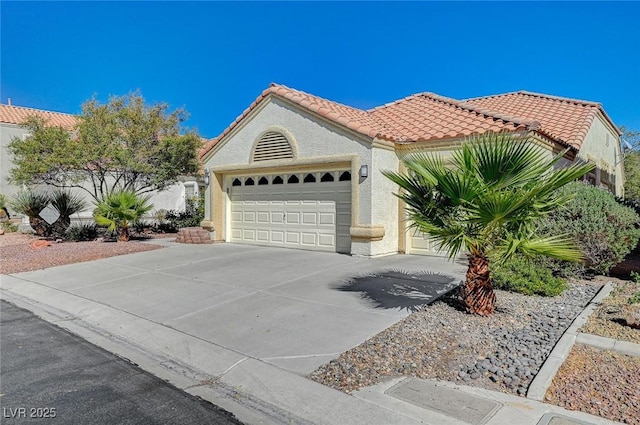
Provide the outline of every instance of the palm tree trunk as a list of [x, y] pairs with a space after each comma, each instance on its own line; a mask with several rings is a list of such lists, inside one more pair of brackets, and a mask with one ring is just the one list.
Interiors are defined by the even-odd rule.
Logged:
[[488, 259], [482, 255], [470, 255], [469, 260], [469, 264], [466, 276], [466, 280], [462, 290], [462, 300], [468, 312], [484, 316], [490, 315], [495, 310], [495, 295], [492, 288]]
[[127, 242], [130, 240], [130, 236], [129, 227], [122, 226], [120, 230], [119, 240], [123, 242]]

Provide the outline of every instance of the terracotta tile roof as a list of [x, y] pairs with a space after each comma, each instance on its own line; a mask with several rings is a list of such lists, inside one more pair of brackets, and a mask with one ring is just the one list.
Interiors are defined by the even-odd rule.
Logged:
[[528, 117], [539, 122], [541, 127], [540, 131], [555, 140], [573, 146], [579, 150], [595, 117], [600, 112], [615, 130], [619, 131], [605, 112], [600, 103], [560, 97], [524, 91], [470, 99], [466, 100], [466, 103], [499, 111], [509, 114]]
[[216, 138], [206, 145], [203, 155], [207, 152], [220, 140], [230, 133], [242, 119], [246, 116], [264, 99], [269, 95], [273, 95], [290, 101], [299, 105], [328, 119], [360, 133], [367, 135], [372, 138], [377, 135], [377, 131], [372, 127], [374, 124], [366, 112], [362, 110], [337, 103], [297, 90], [289, 88], [285, 86], [272, 83], [268, 88], [264, 90], [252, 104], [246, 109]]
[[463, 137], [473, 134], [481, 134], [488, 131], [509, 131], [536, 130], [541, 126], [534, 120], [500, 113], [463, 102], [430, 93], [421, 93], [366, 111], [337, 103], [297, 90], [272, 83], [245, 111], [215, 139], [206, 144], [201, 153], [202, 157], [235, 128], [237, 124], [253, 110], [269, 95], [276, 96], [294, 103], [327, 119], [365, 136], [403, 143]]
[[0, 122], [4, 123], [20, 125], [30, 116], [35, 115], [42, 116], [50, 125], [63, 127], [70, 130], [74, 128], [77, 123], [77, 119], [74, 115], [63, 113], [47, 111], [11, 105], [0, 104]]
[[414, 142], [466, 137], [475, 134], [481, 134], [486, 132], [535, 130], [540, 126], [536, 121], [514, 116], [509, 116], [431, 93], [420, 93], [368, 111], [370, 115], [382, 130], [377, 136], [396, 142]]

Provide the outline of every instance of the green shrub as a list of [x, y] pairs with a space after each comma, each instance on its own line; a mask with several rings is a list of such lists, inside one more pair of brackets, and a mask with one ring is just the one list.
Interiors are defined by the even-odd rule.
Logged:
[[628, 253], [632, 251], [637, 244], [640, 237], [640, 217], [633, 209], [619, 204], [611, 193], [582, 182], [575, 182], [567, 185], [558, 191], [560, 195], [574, 195], [573, 199], [563, 207], [553, 212], [540, 223], [539, 233], [550, 235], [555, 235], [567, 233], [572, 236], [585, 257], [584, 265], [553, 260], [544, 260], [545, 264], [553, 270], [556, 274], [567, 277], [578, 277], [587, 273], [606, 274], [611, 267], [621, 262]]
[[517, 255], [499, 266], [493, 265], [491, 273], [494, 288], [531, 295], [554, 296], [561, 294], [566, 288], [566, 283], [564, 279], [555, 276], [541, 261], [529, 259], [521, 255]]
[[204, 199], [202, 195], [199, 197], [195, 197], [188, 199], [187, 198], [185, 211], [182, 212], [173, 210], [167, 211], [164, 216], [165, 222], [160, 222], [158, 226], [162, 226], [166, 230], [164, 231], [171, 230], [175, 231], [181, 228], [188, 227], [199, 227], [204, 217]]
[[65, 235], [66, 239], [69, 240], [78, 242], [83, 241], [91, 241], [95, 240], [98, 236], [98, 228], [96, 224], [92, 223], [83, 223], [79, 224], [74, 224], [67, 228]]
[[2, 228], [5, 232], [10, 233], [14, 233], [18, 231], [18, 226], [15, 224], [9, 221], [6, 221], [2, 222]]
[[150, 196], [137, 195], [133, 190], [122, 190], [124, 191], [113, 192], [97, 203], [94, 212], [94, 219], [99, 226], [106, 226], [109, 232], [119, 232], [119, 240], [127, 242], [130, 238], [130, 233], [129, 229], [131, 225], [141, 220], [144, 215], [153, 209], [153, 205], [149, 203]]

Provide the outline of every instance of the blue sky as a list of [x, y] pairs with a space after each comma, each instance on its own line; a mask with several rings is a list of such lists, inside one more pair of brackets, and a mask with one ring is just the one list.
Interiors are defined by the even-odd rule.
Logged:
[[80, 112], [80, 104], [95, 94], [101, 101], [139, 88], [149, 102], [167, 101], [172, 107], [184, 106], [192, 115], [186, 125], [197, 128], [204, 137], [215, 137], [241, 113], [272, 81], [355, 107], [369, 108], [418, 92], [428, 91], [459, 99], [522, 89], [601, 102], [616, 124], [640, 130], [640, 2], [443, 2], [127, 2], [1, 2], [1, 54], [0, 97], [3, 104], [10, 96], [14, 105], [73, 113]]

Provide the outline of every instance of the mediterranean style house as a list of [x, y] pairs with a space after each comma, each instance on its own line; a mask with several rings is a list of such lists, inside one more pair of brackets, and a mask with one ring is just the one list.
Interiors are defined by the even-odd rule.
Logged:
[[[9, 183], [8, 178], [13, 167], [12, 157], [7, 148], [10, 141], [16, 138], [27, 138], [30, 132], [20, 125], [30, 116], [35, 115], [43, 117], [49, 125], [62, 127], [69, 131], [73, 131], [77, 123], [77, 119], [74, 115], [35, 109], [7, 104], [0, 104], [0, 193], [11, 197], [21, 190], [26, 188]], [[199, 192], [198, 184], [195, 177], [187, 177], [182, 181], [161, 192], [153, 192], [151, 200], [155, 210], [163, 209], [168, 210], [184, 210], [187, 197], [197, 196]], [[74, 219], [90, 219], [94, 208], [91, 197], [84, 190], [76, 188], [72, 189], [86, 198], [87, 208]]]
[[214, 240], [232, 242], [334, 252], [370, 257], [401, 253], [434, 255], [438, 252], [426, 236], [408, 228], [403, 205], [393, 194], [398, 188], [382, 174], [380, 170], [402, 170], [401, 157], [416, 152], [436, 152], [447, 158], [470, 135], [501, 131], [529, 136], [551, 156], [567, 149], [564, 164], [579, 160], [593, 162], [598, 168], [586, 177], [593, 185], [606, 187], [617, 195], [622, 195], [623, 181], [622, 155], [619, 131], [599, 103], [521, 91], [460, 101], [431, 93], [419, 93], [367, 111], [347, 106], [280, 85], [272, 84], [221, 134], [206, 145], [201, 155], [208, 185], [205, 192], [206, 213], [202, 226], [213, 231]]

